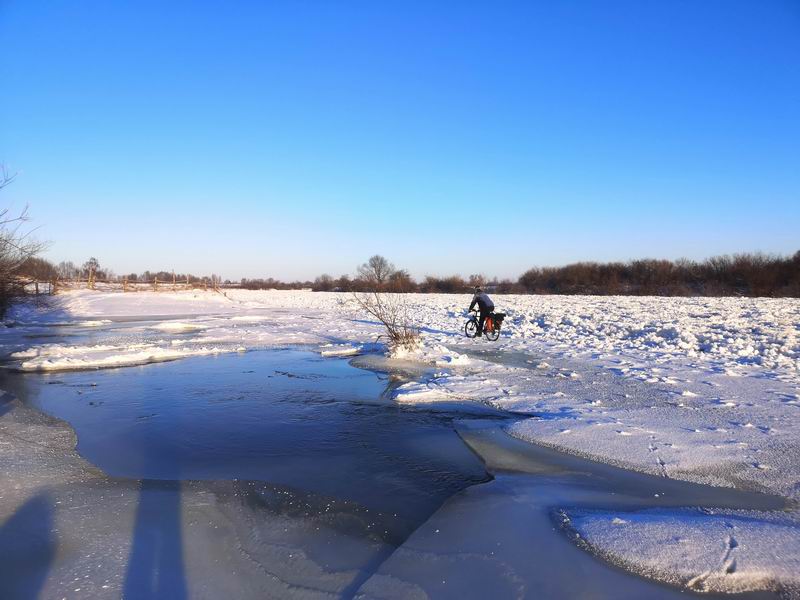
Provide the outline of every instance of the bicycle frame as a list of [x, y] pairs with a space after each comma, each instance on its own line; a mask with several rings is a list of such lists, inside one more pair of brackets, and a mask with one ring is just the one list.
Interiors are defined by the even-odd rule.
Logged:
[[[499, 337], [499, 330], [495, 328], [495, 321], [487, 315], [487, 318], [484, 322], [484, 326], [481, 334], [494, 341]], [[469, 311], [471, 315], [467, 321], [467, 324], [474, 321], [476, 332], [479, 324], [479, 311], [474, 309]], [[487, 327], [491, 324], [491, 328]], [[468, 333], [468, 337], [472, 337]]]

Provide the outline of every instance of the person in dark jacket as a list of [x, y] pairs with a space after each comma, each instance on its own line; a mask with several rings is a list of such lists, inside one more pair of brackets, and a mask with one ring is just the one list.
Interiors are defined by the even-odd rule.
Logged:
[[483, 331], [486, 317], [492, 312], [493, 312], [495, 307], [493, 302], [489, 296], [479, 287], [476, 287], [473, 298], [468, 310], [471, 311], [477, 303], [479, 310], [479, 318], [478, 329], [476, 337], [480, 337]]

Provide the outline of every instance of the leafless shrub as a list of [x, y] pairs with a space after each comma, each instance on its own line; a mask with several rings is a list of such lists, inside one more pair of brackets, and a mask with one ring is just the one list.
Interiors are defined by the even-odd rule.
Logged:
[[362, 310], [379, 321], [385, 329], [391, 354], [396, 355], [413, 350], [419, 346], [420, 338], [420, 331], [413, 324], [413, 318], [407, 295], [396, 293], [386, 293], [376, 289], [370, 292], [353, 292], [352, 295], [357, 306]]
[[380, 255], [375, 255], [358, 268], [358, 283], [351, 292], [355, 302], [360, 309], [376, 319], [384, 326], [391, 353], [395, 355], [412, 350], [419, 345], [419, 330], [414, 326], [407, 295], [402, 292], [408, 292], [413, 282], [407, 272], [402, 270], [396, 270], [393, 264]]

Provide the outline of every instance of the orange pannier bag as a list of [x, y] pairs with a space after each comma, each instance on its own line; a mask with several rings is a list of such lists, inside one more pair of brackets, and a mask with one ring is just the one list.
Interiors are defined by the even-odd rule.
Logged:
[[493, 321], [491, 317], [487, 317], [485, 323], [485, 329], [488, 331], [493, 331]]

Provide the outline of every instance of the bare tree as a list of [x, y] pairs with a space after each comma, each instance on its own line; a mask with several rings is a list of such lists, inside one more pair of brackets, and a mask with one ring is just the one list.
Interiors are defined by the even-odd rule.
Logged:
[[331, 291], [334, 287], [334, 281], [333, 277], [327, 274], [324, 274], [317, 277], [313, 283], [312, 290], [317, 291]]
[[55, 265], [45, 259], [37, 257], [30, 257], [20, 265], [16, 271], [17, 276], [25, 277], [36, 281], [49, 282], [58, 277], [58, 271]]
[[90, 259], [85, 262], [83, 266], [83, 270], [87, 279], [87, 284], [90, 289], [94, 289], [97, 276], [100, 269], [100, 265], [98, 260], [94, 257], [90, 257]]
[[[43, 249], [44, 245], [32, 238], [34, 229], [26, 229], [26, 224], [30, 220], [26, 206], [20, 213], [15, 215], [11, 213], [9, 208], [0, 209], [0, 315], [4, 314], [12, 297], [25, 291], [24, 286], [17, 276], [17, 271], [26, 261], [34, 256]], [[0, 164], [0, 191], [15, 179], [16, 174], [10, 174], [4, 166]]]
[[58, 277], [62, 279], [67, 280], [77, 279], [80, 275], [80, 271], [76, 265], [71, 261], [63, 261], [58, 264], [57, 269], [58, 273]]
[[98, 260], [94, 257], [90, 257], [83, 265], [83, 269], [84, 273], [87, 277], [90, 277], [96, 273], [100, 268], [100, 264]]
[[359, 276], [364, 283], [365, 291], [353, 291], [353, 298], [360, 309], [376, 319], [384, 326], [389, 343], [390, 352], [395, 355], [412, 350], [419, 345], [419, 330], [413, 324], [413, 319], [406, 295], [386, 292], [386, 284], [393, 274], [397, 272], [392, 264], [382, 256], [376, 255], [358, 269]]
[[374, 284], [369, 287], [382, 287], [395, 271], [394, 265], [381, 255], [374, 255], [365, 263], [358, 268], [358, 276], [367, 284]]
[[9, 174], [6, 165], [0, 164], [0, 190], [1, 190], [12, 182], [16, 178], [17, 174]]
[[408, 293], [414, 291], [415, 287], [415, 284], [409, 273], [403, 269], [392, 272], [386, 283], [386, 289], [389, 291], [399, 293]]
[[471, 288], [484, 286], [486, 283], [486, 278], [481, 274], [471, 274], [468, 279], [468, 283]]

